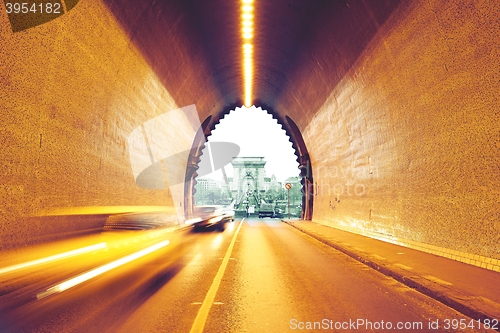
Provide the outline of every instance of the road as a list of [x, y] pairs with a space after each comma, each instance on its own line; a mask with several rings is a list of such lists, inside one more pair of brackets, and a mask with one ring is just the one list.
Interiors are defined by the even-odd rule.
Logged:
[[[224, 233], [215, 231], [177, 234], [170, 245], [177, 245], [176, 251], [161, 250], [156, 254], [148, 254], [145, 258], [112, 270], [82, 283], [70, 289], [37, 299], [34, 294], [14, 309], [4, 310], [1, 317], [0, 332], [233, 332], [382, 332], [386, 331], [407, 332], [477, 332], [471, 329], [459, 330], [452, 328], [452, 323], [469, 323], [470, 319], [432, 299], [425, 296], [276, 220], [270, 219], [245, 219], [227, 224]], [[41, 296], [47, 286], [27, 289]], [[54, 279], [45, 284], [54, 285]]]

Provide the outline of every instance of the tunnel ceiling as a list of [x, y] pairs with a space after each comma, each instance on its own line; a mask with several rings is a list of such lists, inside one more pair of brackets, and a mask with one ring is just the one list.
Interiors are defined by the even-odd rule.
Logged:
[[[499, 259], [499, 144], [500, 2], [483, 1], [315, 0], [254, 0], [256, 11], [254, 102], [278, 119], [291, 138], [304, 171], [313, 170], [308, 194], [314, 199], [313, 220], [335, 227], [350, 226], [347, 230], [391, 241], [397, 240], [442, 255], [470, 259], [470, 255]], [[223, 115], [243, 102], [240, 25], [240, 0], [72, 0], [76, 8], [44, 24], [14, 32], [7, 15], [0, 15], [0, 108], [2, 112], [2, 147], [0, 196], [4, 205], [0, 220], [0, 250], [99, 228], [101, 222], [78, 217], [82, 214], [103, 216], [100, 206], [115, 212], [131, 212], [141, 206], [191, 207], [190, 194], [183, 188], [153, 191], [138, 186], [136, 176], [149, 166], [181, 151], [190, 153], [188, 169], [185, 158], [178, 158], [166, 175], [191, 176], [196, 170], [196, 151], [190, 150], [191, 138], [193, 118], [187, 113], [166, 123], [154, 121], [170, 110], [195, 104], [204, 129], [212, 129]], [[166, 185], [164, 168], [154, 181]], [[208, 131], [195, 137], [203, 143]], [[137, 171], [132, 169], [135, 162], [141, 163]], [[137, 140], [130, 133], [141, 133]], [[266, 135], [257, 128], [256, 135]]]
[[[399, 4], [399, 0], [370, 1], [366, 0], [346, 1], [324, 0], [267, 0], [255, 2], [255, 70], [253, 99], [256, 105], [270, 108], [283, 119], [287, 114], [298, 121], [299, 128], [305, 126], [346, 72], [353, 64], [377, 31]], [[153, 0], [147, 1], [125, 0], [116, 1], [106, 0], [106, 4], [127, 33], [135, 47], [141, 52], [179, 106], [195, 104], [201, 117], [217, 114], [228, 107], [242, 104], [243, 94], [241, 55], [242, 40], [240, 36], [239, 15], [239, 1], [229, 0]]]

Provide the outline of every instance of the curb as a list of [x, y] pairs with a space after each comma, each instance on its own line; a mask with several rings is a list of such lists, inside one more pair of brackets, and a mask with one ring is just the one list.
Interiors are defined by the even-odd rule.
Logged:
[[[500, 314], [491, 313], [480, 309], [480, 307], [487, 307], [486, 303], [478, 297], [473, 297], [461, 294], [454, 291], [447, 287], [438, 284], [423, 277], [390, 264], [382, 264], [368, 258], [366, 254], [361, 254], [346, 246], [342, 246], [332, 240], [327, 239], [314, 232], [301, 227], [292, 222], [283, 220], [281, 221], [296, 229], [325, 244], [372, 268], [383, 274], [391, 277], [409, 287], [416, 290], [473, 319], [483, 322], [486, 320], [496, 320], [500, 319]], [[500, 328], [495, 330], [500, 332]]]

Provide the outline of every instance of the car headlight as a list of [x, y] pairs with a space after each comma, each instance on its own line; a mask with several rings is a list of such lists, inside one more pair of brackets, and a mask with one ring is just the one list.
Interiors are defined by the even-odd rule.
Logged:
[[214, 217], [210, 219], [209, 218], [209, 223], [214, 224], [212, 223], [216, 223], [222, 220], [223, 216], [216, 216], [218, 217]]
[[202, 220], [201, 218], [193, 218], [195, 219], [190, 219], [185, 221], [185, 224], [193, 224], [199, 222], [203, 221]]

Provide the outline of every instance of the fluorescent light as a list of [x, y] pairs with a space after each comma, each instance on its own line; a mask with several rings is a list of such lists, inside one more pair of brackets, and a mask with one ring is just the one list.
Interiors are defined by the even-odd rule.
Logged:
[[241, 0], [241, 35], [243, 39], [243, 55], [242, 59], [243, 75], [243, 79], [244, 105], [248, 107], [252, 105], [253, 80], [254, 68], [253, 49], [254, 47], [252, 41], [254, 37], [254, 15], [252, 14], [254, 10], [253, 0]]

